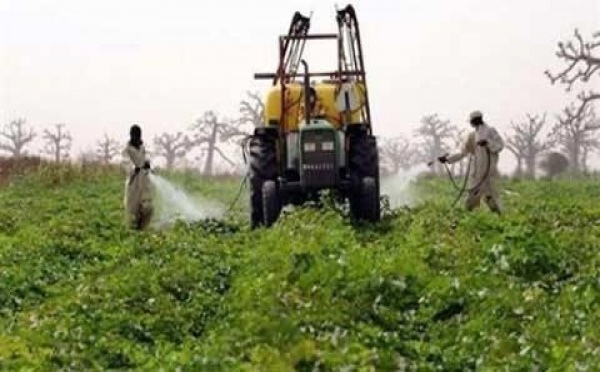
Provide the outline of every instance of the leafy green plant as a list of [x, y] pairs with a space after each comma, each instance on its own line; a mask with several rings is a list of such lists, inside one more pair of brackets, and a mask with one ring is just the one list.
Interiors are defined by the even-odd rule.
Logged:
[[[423, 179], [417, 185], [424, 202], [416, 207], [394, 209], [384, 202], [384, 218], [379, 224], [353, 224], [333, 198], [324, 197], [320, 207], [297, 208], [285, 214], [271, 229], [249, 230], [243, 199], [226, 219], [176, 224], [167, 230], [129, 231], [124, 224], [122, 205], [123, 175], [115, 169], [42, 168], [0, 189], [0, 369], [67, 370], [111, 369], [172, 370], [279, 370], [283, 371], [372, 370], [593, 370], [600, 362], [600, 296], [598, 247], [600, 243], [600, 193], [594, 181], [568, 180], [553, 182], [505, 181], [507, 213], [502, 218], [481, 210], [470, 213], [450, 208], [454, 192], [443, 179]], [[189, 174], [167, 176], [184, 184], [187, 190], [227, 203], [237, 194], [240, 179], [205, 179]]]

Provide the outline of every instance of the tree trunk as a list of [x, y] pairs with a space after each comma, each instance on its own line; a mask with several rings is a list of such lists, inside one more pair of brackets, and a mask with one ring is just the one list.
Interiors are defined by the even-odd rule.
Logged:
[[213, 167], [214, 156], [216, 144], [218, 126], [216, 123], [213, 127], [210, 140], [208, 146], [208, 150], [207, 157], [205, 165], [204, 174], [208, 176], [211, 176]]
[[577, 142], [573, 144], [569, 154], [572, 171], [579, 174], [580, 168], [579, 145]]
[[174, 154], [170, 153], [167, 153], [166, 160], [166, 166], [167, 170], [172, 170], [174, 165], [175, 159], [175, 158]]
[[515, 177], [519, 178], [523, 176], [523, 163], [522, 158], [518, 157], [517, 158], [517, 165]]
[[108, 146], [108, 144], [104, 150], [104, 163], [105, 165], [109, 165], [110, 163], [110, 150]]
[[581, 168], [585, 175], [586, 174], [588, 173], [588, 161], [589, 149], [586, 147], [584, 147], [583, 150], [581, 162]]
[[[442, 155], [441, 143], [440, 139], [436, 137], [435, 139], [434, 137], [434, 153], [432, 158], [434, 159]], [[443, 174], [442, 164], [438, 163], [440, 162], [435, 162], [434, 168], [434, 172], [439, 175]]]
[[534, 179], [535, 177], [535, 171], [536, 159], [535, 155], [531, 155], [527, 157], [526, 162], [526, 174], [527, 178]]

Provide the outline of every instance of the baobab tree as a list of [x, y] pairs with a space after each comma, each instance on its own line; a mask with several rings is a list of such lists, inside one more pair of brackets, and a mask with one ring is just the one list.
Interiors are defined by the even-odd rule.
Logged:
[[265, 107], [259, 93], [254, 92], [247, 92], [247, 99], [241, 101], [239, 110], [240, 114], [240, 124], [251, 124], [255, 127], [259, 127], [264, 125], [264, 111]]
[[418, 154], [414, 149], [409, 140], [403, 137], [397, 137], [393, 138], [387, 138], [383, 140], [379, 150], [382, 165], [385, 170], [394, 175], [398, 174], [400, 170], [406, 171], [415, 165], [418, 160]]
[[72, 144], [72, 137], [69, 131], [66, 130], [64, 124], [55, 124], [53, 130], [45, 129], [43, 135], [43, 139], [46, 141], [44, 151], [45, 153], [53, 157], [54, 161], [58, 163], [69, 157]]
[[102, 139], [97, 142], [96, 151], [97, 156], [100, 161], [104, 164], [109, 164], [117, 157], [120, 152], [119, 143], [114, 139], [110, 137], [105, 133]]
[[[527, 114], [526, 120], [518, 123], [511, 122], [512, 133], [506, 136], [506, 146], [508, 150], [514, 154], [517, 161], [517, 174], [520, 176], [524, 174], [529, 178], [535, 178], [537, 161], [541, 154], [551, 149], [553, 145], [553, 141], [549, 138], [544, 140], [540, 138], [542, 130], [546, 123], [546, 113], [543, 116]], [[523, 163], [525, 166], [525, 173], [523, 173]]]
[[25, 149], [34, 139], [36, 135], [33, 128], [27, 127], [25, 119], [18, 119], [12, 121], [4, 127], [4, 128], [0, 133], [0, 150], [8, 153], [13, 157], [17, 158], [26, 154]]
[[560, 145], [563, 151], [568, 157], [571, 170], [575, 172], [580, 172], [586, 169], [587, 165], [587, 158], [588, 154], [598, 148], [600, 144], [597, 137], [597, 133], [600, 129], [600, 125], [596, 124], [594, 110], [592, 106], [588, 106], [578, 115], [572, 115], [575, 111], [574, 105], [563, 109], [563, 115], [559, 116], [551, 134], [555, 142]]
[[[452, 138], [452, 133], [454, 129], [448, 120], [445, 121], [440, 119], [437, 114], [423, 116], [420, 127], [416, 130], [416, 134], [423, 139], [424, 151], [425, 157], [429, 160], [433, 160], [442, 155], [448, 151], [447, 141]], [[434, 171], [439, 174], [442, 174], [441, 164], [434, 162]]]
[[[587, 84], [595, 77], [600, 77], [600, 31], [595, 32], [592, 36], [590, 41], [585, 41], [580, 32], [576, 29], [574, 33], [575, 41], [561, 42], [558, 43], [558, 50], [555, 55], [567, 65], [555, 75], [546, 70], [546, 74], [553, 84], [558, 82], [566, 86], [566, 91], [571, 91], [576, 82]], [[575, 120], [570, 117], [577, 117], [581, 116], [589, 104], [596, 100], [600, 100], [600, 92], [592, 90], [583, 91], [578, 95], [579, 103], [577, 106], [571, 106], [566, 109], [565, 115], [567, 120]]]
[[222, 145], [237, 139], [241, 139], [247, 135], [244, 131], [240, 129], [241, 122], [227, 119], [220, 119], [214, 111], [207, 111], [204, 115], [193, 124], [191, 128], [194, 133], [194, 137], [192, 141], [193, 145], [203, 147], [206, 153], [205, 159], [204, 170], [204, 175], [212, 175], [214, 166], [215, 155], [217, 155], [234, 168], [236, 163], [227, 157], [222, 149]]
[[192, 147], [192, 142], [187, 135], [184, 135], [181, 131], [174, 134], [164, 133], [162, 135], [155, 137], [154, 142], [156, 155], [164, 157], [166, 161], [166, 169], [171, 170], [174, 166], [176, 161], [185, 157], [190, 151]]

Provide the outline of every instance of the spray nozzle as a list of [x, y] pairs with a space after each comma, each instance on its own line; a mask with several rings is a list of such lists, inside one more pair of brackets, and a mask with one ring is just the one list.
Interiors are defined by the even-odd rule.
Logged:
[[[447, 161], [449, 156], [450, 156], [449, 153], [445, 153], [444, 155], [440, 156], [434, 160], [431, 160], [431, 161], [427, 163], [428, 168], [429, 167], [433, 166], [433, 164], [437, 161], [443, 162]], [[443, 158], [446, 161], [442, 161]]]

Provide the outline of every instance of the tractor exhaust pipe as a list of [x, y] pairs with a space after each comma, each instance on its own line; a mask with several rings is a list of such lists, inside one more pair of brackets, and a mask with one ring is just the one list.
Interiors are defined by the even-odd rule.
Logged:
[[303, 59], [302, 58], [301, 62], [304, 68], [305, 73], [304, 82], [304, 88], [305, 110], [305, 118], [307, 125], [310, 124], [310, 119], [312, 108], [311, 110], [310, 103], [310, 85], [309, 68], [307, 62]]

